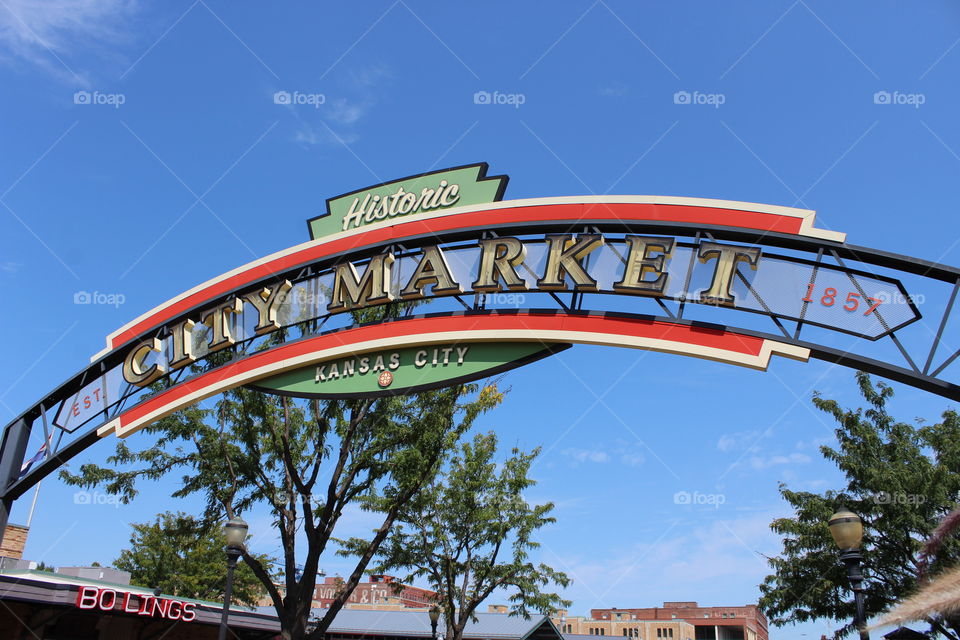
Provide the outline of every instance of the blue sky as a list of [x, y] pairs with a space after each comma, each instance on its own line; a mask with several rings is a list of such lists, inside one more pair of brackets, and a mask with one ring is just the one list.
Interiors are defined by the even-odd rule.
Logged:
[[[843, 2], [484, 2], [251, 3], [210, 0], [156, 2], [2, 0], [0, 18], [0, 285], [8, 307], [29, 311], [28, 322], [4, 313], [0, 407], [10, 418], [85, 364], [111, 330], [215, 274], [308, 239], [304, 221], [322, 210], [325, 198], [370, 184], [441, 167], [484, 161], [510, 177], [507, 198], [614, 193], [710, 197], [817, 209], [818, 226], [847, 232], [849, 242], [955, 264], [960, 262], [956, 221], [960, 142], [956, 112], [960, 58], [960, 6], [952, 2]], [[839, 485], [839, 475], [818, 456], [817, 445], [832, 440], [832, 425], [808, 403], [812, 389], [848, 402], [856, 399], [851, 371], [817, 362], [774, 361], [768, 373], [622, 348], [579, 347], [508, 375], [512, 391], [502, 409], [483, 420], [508, 444], [543, 447], [533, 499], [555, 501], [558, 524], [543, 535], [543, 559], [572, 575], [573, 614], [604, 606], [650, 606], [669, 599], [724, 605], [756, 602], [767, 556], [780, 549], [767, 524], [786, 512], [776, 484], [815, 491]], [[75, 504], [73, 490], [50, 478], [43, 485], [26, 556], [56, 565], [111, 561], [128, 540], [128, 523], [150, 519], [158, 510], [195, 507], [169, 499], [172, 481], [148, 487], [133, 505]], [[895, 408], [903, 417], [937, 417], [946, 401], [899, 385]], [[777, 638], [816, 637], [833, 629], [827, 622], [773, 631]], [[123, 305], [74, 305], [78, 291], [120, 294]], [[676, 505], [678, 491], [722, 496], [722, 505]], [[254, 522], [262, 550], [277, 548], [264, 523]], [[277, 91], [299, 92], [302, 104], [275, 105]], [[100, 461], [111, 449], [104, 443], [76, 460]], [[486, 91], [512, 104], [476, 104], [475, 94]], [[12, 521], [26, 520], [29, 498], [16, 504]], [[362, 533], [369, 523], [354, 513], [348, 524]], [[676, 93], [685, 91], [702, 104], [677, 104]], [[876, 103], [875, 93], [888, 92], [898, 104]], [[344, 571], [339, 559], [328, 558], [327, 573]]]

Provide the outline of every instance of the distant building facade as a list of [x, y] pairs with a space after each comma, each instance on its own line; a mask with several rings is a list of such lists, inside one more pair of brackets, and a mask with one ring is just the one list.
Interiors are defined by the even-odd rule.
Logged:
[[3, 532], [2, 541], [0, 541], [0, 557], [18, 559], [22, 558], [29, 529], [24, 526], [12, 524], [8, 524]]
[[[359, 583], [349, 598], [345, 606], [349, 608], [373, 608], [377, 609], [410, 608], [430, 608], [435, 602], [436, 592], [422, 588], [401, 584], [393, 576], [379, 575], [371, 575], [368, 582]], [[326, 577], [322, 583], [315, 585], [314, 606], [318, 608], [328, 608], [340, 592], [344, 580], [339, 577]]]
[[696, 640], [696, 627], [683, 619], [651, 620], [621, 619], [597, 620], [580, 616], [572, 617], [562, 615], [551, 619], [564, 636], [611, 636], [613, 640], [624, 638], [644, 640]]
[[557, 616], [552, 619], [563, 634], [602, 635], [636, 638], [643, 640], [768, 640], [767, 620], [757, 605], [729, 606], [702, 606], [692, 601], [663, 602], [663, 607], [592, 609], [589, 618]]

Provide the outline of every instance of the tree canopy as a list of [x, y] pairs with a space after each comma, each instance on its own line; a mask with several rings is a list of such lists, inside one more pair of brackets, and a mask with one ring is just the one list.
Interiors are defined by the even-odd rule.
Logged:
[[[280, 586], [273, 584], [276, 570], [246, 550], [242, 557], [263, 585], [279, 617], [283, 638], [321, 637], [362, 576], [370, 560], [391, 529], [399, 512], [435, 475], [441, 463], [479, 414], [497, 405], [503, 396], [494, 387], [458, 386], [411, 395], [301, 402], [240, 387], [226, 393], [211, 405], [193, 406], [146, 427], [136, 441], [150, 443], [138, 450], [121, 440], [106, 466], [85, 463], [77, 474], [61, 472], [67, 483], [87, 487], [101, 486], [127, 503], [137, 495], [137, 482], [157, 480], [172, 473], [179, 474], [179, 487], [171, 494], [176, 498], [200, 496], [206, 505], [201, 520], [206, 527], [264, 504], [272, 514], [283, 552], [279, 560]], [[342, 590], [321, 620], [308, 623], [321, 554], [328, 549], [340, 517], [349, 504], [378, 514], [380, 521], [366, 553], [360, 555]], [[199, 371], [224, 363], [231, 355], [224, 351], [193, 367]]]
[[[540, 449], [525, 454], [515, 447], [506, 461], [497, 464], [497, 437], [492, 433], [485, 433], [463, 443], [443, 474], [401, 509], [387, 542], [378, 553], [377, 572], [390, 572], [396, 569], [407, 571], [406, 583], [418, 578], [426, 579], [439, 596], [437, 604], [444, 614], [446, 640], [460, 640], [465, 627], [482, 601], [499, 589], [510, 591], [511, 613], [528, 617], [531, 610], [548, 614], [571, 604], [547, 588], [554, 583], [565, 588], [571, 580], [563, 573], [530, 559], [530, 552], [538, 547], [533, 534], [556, 519], [549, 515], [554, 504], [530, 505], [524, 499], [522, 493], [536, 483], [527, 474]], [[369, 548], [368, 541], [352, 540], [347, 543], [347, 552], [362, 554]]]
[[[867, 617], [881, 613], [917, 588], [922, 566], [919, 551], [943, 517], [956, 508], [960, 487], [960, 419], [953, 409], [944, 412], [940, 421], [931, 425], [919, 420], [913, 424], [896, 420], [886, 408], [894, 390], [880, 381], [875, 385], [867, 374], [859, 372], [856, 379], [866, 407], [846, 410], [833, 400], [814, 394], [813, 405], [836, 420], [837, 447], [821, 446], [821, 453], [845, 475], [847, 485], [819, 493], [794, 491], [782, 484], [779, 492], [795, 511], [795, 516], [775, 520], [770, 527], [783, 536], [783, 552], [769, 561], [773, 573], [762, 582], [760, 605], [775, 626], [824, 618], [846, 623], [836, 633], [837, 638], [853, 631], [854, 605], [851, 591], [826, 522], [839, 508], [847, 508], [861, 517], [865, 526], [863, 546]], [[960, 561], [960, 544], [952, 539], [946, 540], [929, 566], [933, 574]], [[960, 621], [953, 619], [929, 620], [931, 631], [956, 640], [960, 637]]]
[[[213, 600], [222, 600], [225, 586], [226, 570], [224, 551], [226, 540], [221, 528], [211, 530], [196, 518], [182, 513], [165, 512], [158, 515], [154, 522], [133, 523], [129, 549], [122, 550], [113, 567], [130, 572], [132, 584], [152, 589], [158, 588], [164, 593], [186, 598]], [[252, 607], [266, 591], [250, 567], [241, 562], [234, 573], [233, 600]], [[266, 557], [259, 557], [260, 563], [268, 564]]]

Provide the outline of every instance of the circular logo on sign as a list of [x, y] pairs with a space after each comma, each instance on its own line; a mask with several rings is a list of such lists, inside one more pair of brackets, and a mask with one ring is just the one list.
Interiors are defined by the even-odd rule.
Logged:
[[378, 377], [378, 383], [381, 388], [385, 388], [391, 385], [393, 381], [393, 374], [388, 371], [383, 371]]

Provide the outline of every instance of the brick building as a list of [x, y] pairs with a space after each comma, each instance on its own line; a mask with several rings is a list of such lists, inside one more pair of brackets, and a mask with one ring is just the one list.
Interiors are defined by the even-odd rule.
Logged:
[[[768, 640], [767, 620], [757, 605], [729, 606], [699, 606], [697, 602], [681, 601], [677, 602], [664, 602], [662, 607], [593, 609], [589, 619], [557, 617], [553, 620], [564, 633], [634, 637], [643, 640], [723, 640]], [[673, 636], [662, 634], [670, 632], [671, 627]], [[668, 623], [677, 623], [673, 628]]]
[[29, 530], [27, 527], [13, 524], [8, 524], [3, 532], [2, 541], [0, 544], [0, 557], [4, 557], [16, 559], [22, 559], [24, 548]]
[[615, 617], [609, 620], [586, 618], [581, 616], [571, 617], [562, 612], [551, 620], [564, 635], [612, 636], [612, 640], [619, 638], [628, 638], [640, 640], [696, 640], [696, 627], [684, 619], [642, 620]]
[[[401, 584], [392, 576], [372, 575], [368, 582], [359, 583], [346, 604], [346, 608], [429, 608], [435, 601], [436, 593], [427, 589]], [[314, 596], [315, 607], [328, 608], [338, 593], [343, 580], [339, 577], [326, 577], [322, 583], [316, 585]]]

